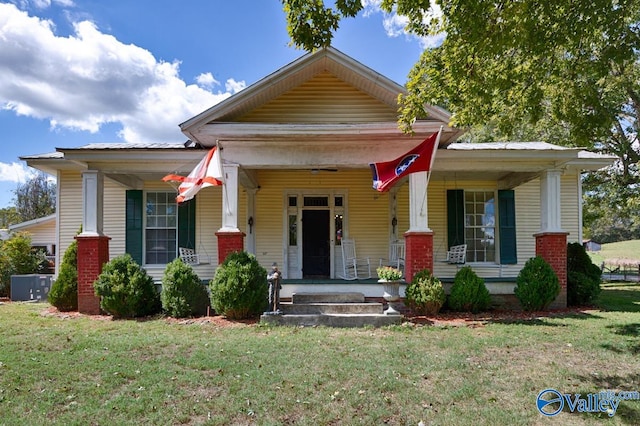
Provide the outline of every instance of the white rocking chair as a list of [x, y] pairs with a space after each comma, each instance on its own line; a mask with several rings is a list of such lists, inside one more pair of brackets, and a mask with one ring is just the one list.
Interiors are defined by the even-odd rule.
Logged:
[[356, 254], [355, 241], [352, 239], [342, 239], [341, 243], [343, 267], [343, 275], [340, 277], [346, 280], [366, 279], [371, 278], [370, 258], [357, 258]]
[[389, 249], [389, 259], [380, 259], [380, 263], [379, 266], [390, 266], [398, 269], [404, 272], [405, 262], [405, 242], [401, 240], [396, 240], [390, 244]]
[[208, 264], [211, 262], [209, 256], [202, 256], [196, 253], [195, 250], [190, 248], [180, 247], [179, 250], [179, 256], [182, 261], [187, 264], [194, 266], [202, 264]]

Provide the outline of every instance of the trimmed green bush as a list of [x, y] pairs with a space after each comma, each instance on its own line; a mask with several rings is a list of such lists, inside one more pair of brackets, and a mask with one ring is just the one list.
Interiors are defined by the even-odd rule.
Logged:
[[475, 313], [486, 310], [491, 306], [491, 299], [490, 294], [486, 287], [483, 279], [479, 277], [469, 266], [465, 266], [456, 273], [449, 297], [448, 304], [452, 310], [459, 311], [471, 312]]
[[593, 302], [601, 292], [600, 284], [601, 282], [601, 271], [599, 267], [593, 264], [583, 245], [579, 243], [569, 243], [567, 247], [567, 301], [570, 306], [589, 304]]
[[428, 268], [414, 274], [411, 283], [408, 284], [405, 291], [405, 301], [408, 307], [416, 314], [437, 314], [446, 300], [446, 295], [442, 284], [440, 280], [432, 275]]
[[254, 255], [244, 251], [231, 253], [217, 269], [214, 277], [210, 283], [210, 290], [211, 304], [216, 312], [225, 316], [230, 319], [244, 319], [263, 312], [267, 308], [268, 300], [267, 271], [259, 264]]
[[516, 280], [516, 287], [514, 292], [524, 310], [531, 311], [542, 310], [548, 307], [551, 302], [553, 302], [561, 290], [558, 278], [552, 268], [543, 258], [537, 256], [528, 260], [519, 274]]
[[77, 255], [78, 247], [77, 240], [74, 240], [65, 251], [59, 270], [58, 276], [52, 286], [48, 296], [48, 301], [60, 311], [73, 311], [78, 309], [78, 294], [77, 289], [78, 283], [77, 260]]
[[209, 301], [209, 296], [206, 288], [201, 282], [198, 276], [190, 265], [186, 264], [178, 258], [176, 258], [166, 266], [162, 280], [162, 288], [161, 299], [163, 310], [170, 316], [177, 318], [181, 318], [193, 316], [201, 316], [205, 314]]
[[104, 311], [118, 318], [131, 318], [155, 314], [161, 311], [160, 295], [156, 290], [152, 279], [143, 268], [138, 265], [129, 254], [124, 254], [113, 259], [104, 265], [102, 272], [94, 283], [95, 294], [101, 297], [100, 307]]
[[12, 235], [8, 240], [3, 241], [0, 245], [0, 296], [6, 297], [10, 297], [10, 290], [11, 276], [16, 275], [31, 274], [40, 272], [41, 267], [46, 259], [43, 252], [31, 248], [31, 235], [27, 232], [20, 232]]

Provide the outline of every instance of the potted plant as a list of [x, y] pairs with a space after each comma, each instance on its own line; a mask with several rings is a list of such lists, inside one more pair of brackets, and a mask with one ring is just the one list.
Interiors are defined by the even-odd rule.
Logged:
[[378, 282], [383, 284], [383, 297], [388, 303], [388, 309], [384, 312], [387, 314], [396, 314], [400, 313], [391, 305], [400, 300], [399, 289], [399, 284], [402, 279], [402, 271], [396, 268], [389, 266], [380, 266], [376, 271], [379, 278]]
[[379, 282], [397, 282], [401, 280], [402, 276], [402, 271], [396, 268], [389, 266], [382, 266], [377, 268], [377, 274], [379, 278]]

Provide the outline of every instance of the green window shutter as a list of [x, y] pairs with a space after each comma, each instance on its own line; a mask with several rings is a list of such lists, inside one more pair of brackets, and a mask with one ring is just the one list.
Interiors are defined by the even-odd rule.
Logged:
[[452, 246], [464, 244], [464, 190], [447, 190], [447, 215], [448, 249]]
[[195, 239], [196, 235], [195, 228], [196, 230], [196, 199], [195, 198], [183, 203], [178, 206], [178, 247], [184, 247], [194, 249], [196, 248], [196, 243]]
[[143, 264], [143, 190], [126, 190], [126, 214], [125, 223], [126, 229], [125, 236], [126, 240], [125, 245], [125, 249], [139, 265]]
[[502, 264], [517, 264], [516, 233], [515, 195], [513, 190], [498, 190], [499, 216], [499, 228], [500, 250], [500, 260]]

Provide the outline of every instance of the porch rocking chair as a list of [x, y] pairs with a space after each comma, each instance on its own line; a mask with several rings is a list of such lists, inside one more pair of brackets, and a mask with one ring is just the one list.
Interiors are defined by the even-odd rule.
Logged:
[[351, 239], [342, 239], [341, 243], [343, 267], [343, 275], [340, 277], [346, 280], [366, 279], [371, 278], [370, 258], [357, 258], [355, 244], [355, 240]]
[[380, 259], [380, 263], [379, 266], [390, 266], [398, 269], [402, 271], [404, 276], [405, 258], [405, 242], [401, 240], [396, 240], [390, 244], [389, 249], [389, 259]]
[[208, 256], [202, 256], [196, 253], [195, 250], [190, 248], [180, 247], [179, 250], [179, 257], [184, 263], [189, 265], [194, 266], [202, 264], [208, 264], [211, 262]]

